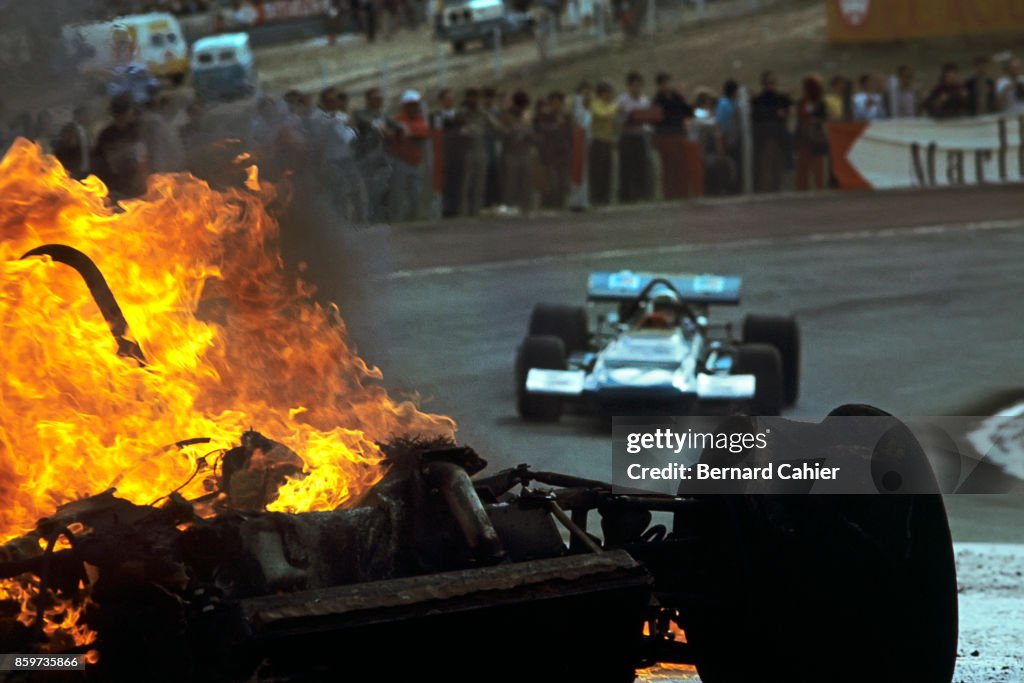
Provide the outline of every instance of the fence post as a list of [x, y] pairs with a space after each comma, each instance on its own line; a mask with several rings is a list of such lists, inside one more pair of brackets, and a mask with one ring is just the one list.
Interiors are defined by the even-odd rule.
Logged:
[[437, 82], [439, 87], [443, 88], [447, 86], [447, 78], [448, 80], [446, 57], [447, 45], [437, 40], [436, 44], [437, 76]]
[[656, 12], [656, 0], [647, 0], [645, 23], [645, 31], [648, 36], [652, 36], [655, 34], [656, 26], [656, 20], [655, 16]]
[[392, 94], [392, 77], [390, 64], [390, 60], [386, 57], [382, 59], [380, 74], [381, 89], [385, 102], [390, 102]]
[[503, 39], [501, 27], [498, 26], [493, 29], [493, 40], [494, 48], [493, 61], [494, 79], [499, 80], [504, 76], [503, 65], [502, 43]]

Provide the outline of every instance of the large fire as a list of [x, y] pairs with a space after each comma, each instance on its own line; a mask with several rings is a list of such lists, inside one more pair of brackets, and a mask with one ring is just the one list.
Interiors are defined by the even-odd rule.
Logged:
[[[381, 477], [379, 441], [395, 433], [451, 433], [455, 427], [449, 418], [421, 413], [411, 402], [393, 400], [379, 383], [380, 371], [367, 366], [351, 349], [338, 310], [313, 304], [305, 290], [285, 276], [275, 243], [278, 227], [264, 206], [272, 189], [258, 182], [253, 168], [246, 189], [219, 191], [188, 175], [154, 176], [144, 197], [113, 207], [101, 182], [91, 177], [80, 183], [69, 178], [58, 162], [27, 141], [19, 139], [0, 164], [0, 371], [0, 541], [21, 536], [59, 505], [116, 486], [117, 495], [140, 504], [150, 503], [190, 481], [181, 493], [190, 499], [208, 492], [214, 452], [233, 446], [250, 426], [301, 455], [308, 476], [287, 482], [271, 509], [294, 512], [337, 508]], [[20, 258], [27, 250], [51, 243], [67, 244], [89, 255], [103, 273], [146, 360], [144, 364], [117, 354], [117, 342], [79, 274], [47, 257]], [[210, 437], [210, 443], [178, 449], [166, 446], [190, 437]]]

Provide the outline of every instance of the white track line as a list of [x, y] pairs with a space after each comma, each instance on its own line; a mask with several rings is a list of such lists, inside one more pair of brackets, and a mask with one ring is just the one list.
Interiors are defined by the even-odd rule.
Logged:
[[947, 223], [910, 227], [809, 234], [789, 237], [755, 238], [731, 241], [688, 243], [666, 246], [559, 254], [472, 264], [400, 270], [380, 276], [380, 280], [400, 280], [424, 277], [436, 277], [460, 274], [468, 274], [533, 266], [556, 262], [587, 262], [601, 260], [689, 253], [711, 249], [737, 249], [784, 244], [793, 245], [910, 236], [925, 236], [967, 231], [1006, 230], [1024, 228], [1024, 220], [1014, 219], [956, 223]]

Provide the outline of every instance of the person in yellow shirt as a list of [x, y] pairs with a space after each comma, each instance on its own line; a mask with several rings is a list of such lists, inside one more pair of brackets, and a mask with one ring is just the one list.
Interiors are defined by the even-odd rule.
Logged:
[[613, 151], [617, 142], [617, 108], [612, 87], [608, 82], [602, 81], [596, 85], [595, 96], [590, 103], [591, 123], [591, 139], [588, 157], [588, 175], [590, 186], [590, 200], [593, 205], [604, 205], [610, 202], [612, 194]]
[[824, 97], [825, 108], [828, 121], [841, 121], [850, 119], [849, 114], [850, 110], [849, 106], [851, 94], [851, 82], [843, 76], [836, 75], [829, 81], [829, 90]]

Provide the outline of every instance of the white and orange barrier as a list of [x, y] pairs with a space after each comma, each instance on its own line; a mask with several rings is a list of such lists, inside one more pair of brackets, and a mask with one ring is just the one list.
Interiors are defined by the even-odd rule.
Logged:
[[992, 116], [946, 120], [919, 118], [896, 119], [870, 122], [835, 122], [828, 124], [833, 173], [843, 189], [895, 188], [973, 185], [991, 183], [1012, 183], [1024, 181], [1024, 115]]

